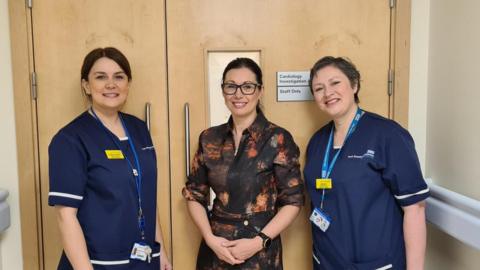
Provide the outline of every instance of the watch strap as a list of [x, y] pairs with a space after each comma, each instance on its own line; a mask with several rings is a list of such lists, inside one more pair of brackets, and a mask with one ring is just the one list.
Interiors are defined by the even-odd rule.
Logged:
[[268, 248], [270, 246], [272, 239], [268, 236], [262, 232], [261, 231], [256, 234], [262, 238], [262, 244], [263, 248]]

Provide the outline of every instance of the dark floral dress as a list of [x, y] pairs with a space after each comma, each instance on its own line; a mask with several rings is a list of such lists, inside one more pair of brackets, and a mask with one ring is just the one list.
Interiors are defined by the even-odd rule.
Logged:
[[[288, 131], [269, 122], [260, 111], [253, 124], [243, 132], [239, 147], [236, 156], [233, 135], [233, 122], [231, 118], [226, 124], [210, 128], [202, 132], [199, 139], [199, 146], [194, 158], [191, 173], [182, 194], [188, 200], [196, 201], [206, 207], [209, 200], [209, 191], [211, 187], [216, 195], [211, 213], [209, 213], [211, 227], [214, 234], [230, 240], [255, 237], [277, 212], [278, 208], [287, 205], [303, 206], [304, 200], [304, 187], [299, 168], [299, 150], [292, 137]], [[197, 269], [207, 270], [228, 269], [283, 269], [282, 262], [282, 250], [280, 237], [276, 237], [269, 248], [262, 250], [242, 264], [233, 266], [218, 259], [214, 252], [202, 241], [197, 259]]]

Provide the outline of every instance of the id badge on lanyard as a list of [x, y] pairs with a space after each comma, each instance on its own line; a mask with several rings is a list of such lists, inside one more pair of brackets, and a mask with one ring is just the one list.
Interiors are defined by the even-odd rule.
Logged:
[[310, 221], [315, 224], [318, 228], [324, 232], [326, 232], [331, 223], [331, 219], [325, 212], [318, 208], [315, 208], [312, 213], [310, 217]]
[[[322, 177], [317, 179], [315, 183], [315, 189], [322, 189], [322, 195], [320, 205], [320, 207], [315, 207], [310, 217], [310, 221], [314, 224], [321, 230], [324, 232], [326, 232], [330, 225], [332, 221], [330, 217], [323, 208], [325, 196], [325, 189], [332, 189], [333, 185], [332, 178], [331, 180], [330, 175], [343, 147], [343, 145], [335, 154], [332, 158], [332, 160], [329, 165], [329, 153], [333, 143], [334, 124], [332, 127], [329, 138], [325, 151], [322, 167]], [[355, 130], [357, 126], [360, 119], [364, 112], [359, 108], [358, 108], [355, 116], [351, 123], [349, 128], [345, 139], [344, 144]]]
[[148, 261], [149, 264], [151, 261], [152, 250], [149, 245], [139, 242], [135, 242], [131, 252], [130, 258], [133, 259], [145, 261]]

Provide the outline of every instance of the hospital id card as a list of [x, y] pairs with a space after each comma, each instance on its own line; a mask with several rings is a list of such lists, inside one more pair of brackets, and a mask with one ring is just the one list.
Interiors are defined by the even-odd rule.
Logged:
[[316, 179], [316, 189], [332, 189], [332, 179], [330, 178], [320, 178]]
[[147, 244], [135, 242], [131, 252], [130, 258], [133, 259], [145, 261], [149, 260], [148, 261], [149, 264], [151, 262], [151, 258], [152, 250]]
[[124, 156], [121, 150], [105, 150], [105, 153], [108, 159], [124, 159]]
[[310, 217], [310, 221], [313, 223], [324, 232], [326, 232], [331, 222], [331, 218], [323, 211], [321, 209], [315, 208], [312, 213]]

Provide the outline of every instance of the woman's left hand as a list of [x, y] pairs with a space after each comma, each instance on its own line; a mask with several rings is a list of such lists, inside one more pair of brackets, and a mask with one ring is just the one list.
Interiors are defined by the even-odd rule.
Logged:
[[166, 253], [165, 252], [163, 248], [162, 248], [160, 252], [160, 270], [171, 270], [173, 269], [171, 264]]
[[226, 242], [221, 245], [228, 248], [234, 257], [239, 260], [247, 260], [258, 252], [263, 249], [262, 243], [263, 243], [262, 239], [258, 236], [252, 238], [245, 238]]

